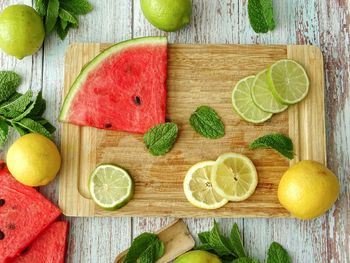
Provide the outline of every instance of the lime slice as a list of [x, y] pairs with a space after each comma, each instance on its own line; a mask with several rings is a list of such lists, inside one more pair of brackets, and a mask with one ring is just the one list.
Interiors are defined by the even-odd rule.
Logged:
[[134, 184], [132, 179], [126, 171], [119, 167], [114, 165], [108, 164], [104, 164], [98, 166], [93, 172], [90, 177], [89, 188], [92, 198], [97, 205], [105, 209], [112, 210], [119, 208], [123, 206], [132, 198], [134, 189]]
[[240, 116], [240, 117], [249, 122], [256, 123], [261, 123], [271, 118], [272, 114], [261, 110], [260, 108], [255, 105], [251, 96], [251, 89], [255, 76], [250, 76], [243, 79], [238, 82], [233, 90], [232, 95], [232, 104], [234, 109]]
[[271, 87], [274, 95], [281, 103], [286, 104], [294, 104], [304, 99], [308, 93], [309, 87], [309, 80], [307, 74], [302, 66], [296, 62], [292, 60], [281, 60], [273, 64], [268, 71], [268, 80]]
[[184, 192], [186, 197], [191, 204], [200, 208], [207, 209], [216, 209], [221, 207], [229, 201], [221, 196], [213, 189], [211, 180], [212, 168], [216, 163], [213, 161], [204, 161], [196, 164], [190, 168], [186, 175], [184, 182]]
[[254, 165], [250, 159], [243, 155], [238, 154], [234, 153], [228, 153], [220, 156], [217, 160], [215, 165], [212, 170], [212, 181], [213, 187], [217, 192], [218, 194], [231, 201], [242, 201], [246, 199], [252, 195], [256, 188], [258, 181], [257, 173], [256, 169]]
[[283, 104], [280, 103], [274, 96], [270, 87], [269, 86], [267, 79], [267, 70], [264, 70], [259, 73], [256, 76], [253, 83], [251, 90], [251, 95], [254, 102], [260, 109], [266, 112], [274, 113], [278, 113], [283, 111], [287, 109], [288, 107], [287, 105]]

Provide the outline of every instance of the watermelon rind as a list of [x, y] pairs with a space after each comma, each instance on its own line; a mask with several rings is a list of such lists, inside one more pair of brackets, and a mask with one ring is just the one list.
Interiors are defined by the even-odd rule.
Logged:
[[81, 85], [86, 79], [86, 78], [90, 72], [100, 65], [100, 63], [110, 56], [117, 54], [129, 48], [147, 45], [162, 45], [167, 44], [167, 37], [140, 37], [142, 38], [137, 38], [124, 41], [116, 44], [108, 48], [102, 52], [87, 64], [83, 68], [71, 87], [65, 99], [59, 116], [59, 120], [64, 122], [68, 120], [69, 116], [69, 112], [70, 106]]

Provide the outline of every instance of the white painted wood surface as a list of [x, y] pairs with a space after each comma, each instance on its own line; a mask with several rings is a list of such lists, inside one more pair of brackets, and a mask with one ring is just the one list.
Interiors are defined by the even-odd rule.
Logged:
[[[32, 87], [36, 92], [42, 88], [49, 105], [45, 115], [58, 126], [57, 118], [61, 100], [61, 93], [63, 85], [63, 56], [68, 44], [74, 42], [116, 42], [138, 36], [155, 35], [167, 35], [171, 43], [285, 43], [314, 44], [320, 46], [324, 54], [327, 90], [326, 95], [327, 137], [328, 141], [328, 165], [340, 178], [342, 185], [341, 196], [334, 209], [321, 218], [306, 222], [293, 219], [222, 219], [218, 220], [227, 231], [234, 221], [238, 223], [243, 233], [245, 243], [252, 256], [258, 257], [263, 262], [269, 244], [275, 239], [289, 250], [295, 263], [350, 263], [350, 152], [350, 104], [349, 97], [350, 75], [349, 54], [350, 0], [323, 1], [319, 0], [296, 0], [274, 1], [277, 28], [274, 32], [261, 35], [255, 34], [249, 26], [247, 15], [247, 0], [193, 0], [193, 14], [191, 26], [175, 33], [164, 33], [153, 28], [144, 18], [140, 9], [139, 0], [89, 0], [96, 7], [92, 13], [80, 19], [80, 28], [70, 32], [66, 40], [62, 42], [54, 35], [47, 38], [43, 48], [35, 55], [19, 61], [0, 52], [0, 70], [13, 70], [24, 76], [22, 90]], [[71, 223], [67, 262], [112, 262], [116, 255], [129, 246], [132, 239], [142, 232], [156, 230], [170, 222], [171, 218], [67, 218]], [[185, 221], [194, 235], [211, 227], [213, 219], [189, 219]], [[40, 191], [57, 204], [57, 181]], [[32, 0], [2, 0], [0, 4], [0, 10], [11, 4], [19, 3], [32, 4]], [[0, 153], [0, 157], [4, 158], [8, 146], [17, 136], [11, 136], [11, 140]], [[57, 143], [61, 135], [57, 133], [56, 137]]]

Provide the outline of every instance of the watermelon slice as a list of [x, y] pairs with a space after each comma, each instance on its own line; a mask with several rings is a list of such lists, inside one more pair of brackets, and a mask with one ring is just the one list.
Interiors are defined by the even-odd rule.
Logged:
[[16, 256], [24, 249], [48, 226], [61, 214], [60, 210], [57, 208], [43, 196], [33, 188], [20, 184], [11, 176], [4, 163], [0, 163], [0, 174], [0, 263], [7, 262], [14, 258]]
[[62, 107], [59, 119], [61, 121], [83, 126], [91, 126], [96, 128], [140, 133], [144, 133], [150, 128], [160, 123], [165, 122], [166, 100], [167, 54], [167, 39], [163, 37], [145, 37], [119, 43], [107, 49], [86, 65], [71, 87]]
[[30, 246], [25, 249], [20, 255], [11, 262], [14, 263], [64, 263], [65, 259], [66, 246], [67, 242], [68, 226], [68, 222], [61, 221], [63, 222], [54, 222], [37, 237]]

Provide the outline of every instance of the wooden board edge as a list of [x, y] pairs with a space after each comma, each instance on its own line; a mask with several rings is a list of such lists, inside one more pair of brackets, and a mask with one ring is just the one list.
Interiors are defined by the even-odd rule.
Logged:
[[[157, 263], [164, 263], [169, 262], [173, 260], [177, 257], [190, 250], [195, 247], [195, 241], [192, 236], [185, 222], [181, 219], [176, 219], [175, 221], [157, 231], [156, 233], [161, 241], [163, 241], [165, 245], [165, 252], [163, 256]], [[129, 250], [125, 250], [118, 255], [113, 263], [121, 263], [128, 251]], [[166, 249], [171, 246], [172, 251]]]
[[[287, 45], [287, 58], [294, 60], [304, 66], [310, 81], [310, 86], [309, 93], [303, 101], [289, 108], [289, 137], [293, 140], [296, 156], [294, 160], [289, 163], [292, 165], [302, 160], [314, 160], [324, 164], [327, 162], [326, 155], [326, 138], [325, 115], [325, 80], [323, 62], [323, 55], [319, 47], [309, 45], [305, 46], [299, 45]], [[307, 140], [312, 143], [307, 144]], [[310, 65], [306, 68], [305, 64]]]

